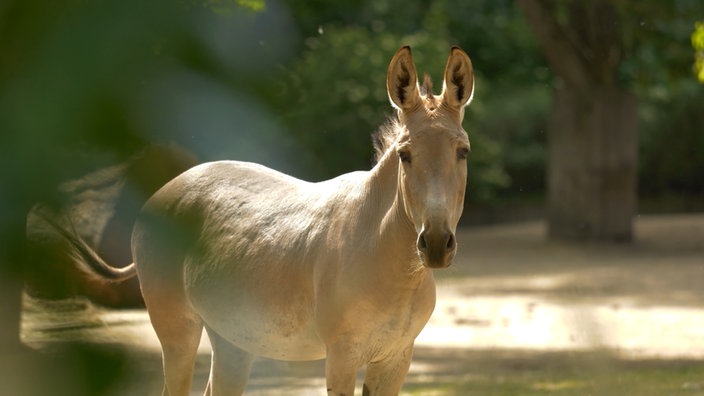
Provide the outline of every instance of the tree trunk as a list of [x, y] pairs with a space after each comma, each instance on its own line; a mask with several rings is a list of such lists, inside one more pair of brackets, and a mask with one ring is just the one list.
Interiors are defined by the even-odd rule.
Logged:
[[584, 240], [617, 241], [630, 241], [633, 235], [632, 220], [637, 204], [637, 151], [638, 143], [636, 102], [633, 95], [613, 87], [591, 90], [587, 92], [561, 89], [555, 93], [548, 130], [549, 151], [548, 166], [548, 217], [550, 237]]
[[561, 87], [555, 93], [548, 129], [548, 208], [549, 236], [579, 240], [628, 241], [633, 238], [632, 219], [636, 209], [637, 151], [638, 136], [636, 102], [633, 95], [618, 87], [617, 71], [622, 57], [620, 23], [614, 3], [608, 0], [573, 0], [565, 2], [546, 0], [518, 0], [517, 3], [534, 32], [550, 66], [561, 81]]

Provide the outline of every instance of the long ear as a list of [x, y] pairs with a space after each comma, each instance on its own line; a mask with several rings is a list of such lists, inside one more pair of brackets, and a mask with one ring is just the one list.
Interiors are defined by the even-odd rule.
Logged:
[[409, 46], [404, 46], [398, 50], [391, 60], [388, 70], [386, 83], [388, 96], [392, 104], [401, 111], [410, 111], [416, 108], [421, 102], [418, 85], [417, 74]]
[[473, 67], [470, 59], [465, 52], [455, 45], [451, 50], [444, 73], [443, 92], [442, 96], [445, 103], [451, 107], [459, 109], [469, 104], [472, 100], [474, 89], [474, 78]]

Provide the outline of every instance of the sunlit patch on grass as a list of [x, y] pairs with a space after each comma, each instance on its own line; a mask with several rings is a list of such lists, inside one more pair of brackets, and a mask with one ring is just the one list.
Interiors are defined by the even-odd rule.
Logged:
[[571, 380], [562, 380], [558, 381], [538, 382], [531, 386], [531, 389], [541, 391], [557, 391], [571, 389], [578, 389], [583, 388], [587, 385], [583, 381]]

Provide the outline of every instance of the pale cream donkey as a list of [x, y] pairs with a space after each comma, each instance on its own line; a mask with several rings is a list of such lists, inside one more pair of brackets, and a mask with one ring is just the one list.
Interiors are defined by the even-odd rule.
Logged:
[[162, 346], [165, 384], [162, 395], [189, 396], [198, 343], [204, 327], [212, 344], [212, 365], [205, 395], [237, 395], [244, 392], [253, 356], [295, 361], [326, 358], [327, 395], [353, 395], [357, 371], [366, 366], [363, 395], [393, 395], [399, 392], [411, 362], [414, 340], [430, 318], [436, 301], [433, 269], [449, 267], [456, 253], [455, 231], [463, 208], [467, 172], [468, 138], [462, 127], [465, 106], [471, 101], [474, 87], [473, 67], [467, 55], [457, 47], [452, 48], [445, 71], [442, 95], [434, 96], [427, 77], [421, 91], [410, 48], [404, 46], [391, 58], [386, 81], [388, 95], [397, 112], [377, 137], [377, 163], [370, 171], [349, 173], [324, 182], [308, 183], [256, 164], [231, 161], [208, 162], [190, 169], [165, 185], [147, 202], [132, 234], [133, 265], [120, 271], [109, 266], [77, 239], [73, 242], [82, 259], [107, 277], [123, 278], [137, 273], [151, 322]]

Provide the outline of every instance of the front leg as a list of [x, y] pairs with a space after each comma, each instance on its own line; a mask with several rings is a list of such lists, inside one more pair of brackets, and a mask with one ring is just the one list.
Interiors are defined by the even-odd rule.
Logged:
[[363, 396], [375, 396], [398, 395], [402, 387], [406, 375], [409, 369], [413, 352], [413, 344], [382, 360], [368, 364], [363, 389]]
[[349, 348], [333, 348], [329, 347], [327, 351], [326, 367], [327, 396], [353, 396], [354, 392], [357, 372], [360, 367], [356, 360], [349, 352]]

